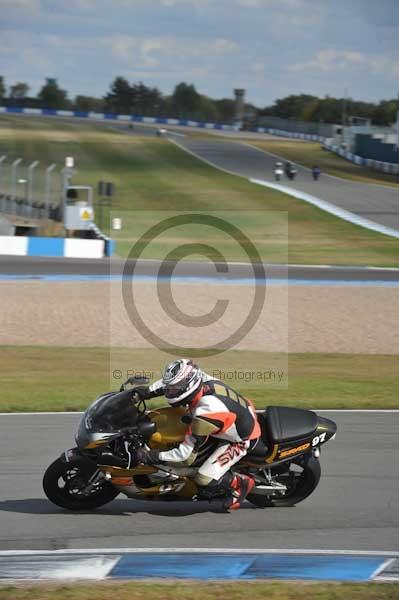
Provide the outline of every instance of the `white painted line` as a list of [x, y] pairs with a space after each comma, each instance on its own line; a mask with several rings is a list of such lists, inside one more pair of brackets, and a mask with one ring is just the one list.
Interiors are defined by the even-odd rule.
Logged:
[[387, 560], [374, 571], [370, 577], [370, 579], [374, 579], [378, 577], [378, 575], [386, 569], [392, 564], [396, 561], [396, 558], [391, 558]]
[[250, 549], [232, 548], [234, 549], [201, 547], [183, 548], [176, 547], [174, 548], [138, 548], [91, 548], [85, 549], [43, 550], [12, 550], [0, 551], [0, 556], [58, 555], [69, 554], [125, 554], [130, 553], [134, 554], [139, 553], [203, 553], [236, 554], [240, 553], [251, 554], [299, 554], [310, 555], [315, 554], [319, 555], [378, 556], [388, 557], [392, 559], [399, 557], [399, 551], [372, 550], [312, 549], [272, 549], [268, 548]]
[[0, 413], [0, 416], [34, 416], [55, 415], [79, 415], [83, 414], [83, 412], [73, 411], [67, 412], [69, 411], [61, 412], [54, 411], [56, 412], [12, 412]]
[[351, 223], [382, 234], [397, 238], [399, 238], [399, 231], [367, 219], [331, 203], [296, 189], [272, 182], [254, 178], [249, 178], [250, 182], [282, 192], [309, 203], [331, 214]]
[[[307, 265], [293, 264], [263, 263], [265, 267], [279, 267], [292, 268], [315, 269], [313, 268], [322, 269], [333, 269], [345, 271], [354, 269], [362, 271], [363, 270], [375, 270], [388, 271], [399, 272], [399, 268], [395, 267], [381, 267], [375, 266], [353, 265]], [[248, 263], [227, 263], [230, 264], [250, 264]]]
[[[381, 413], [394, 414], [399, 413], [399, 409], [333, 409], [315, 408], [311, 408], [307, 410], [309, 410], [320, 413], [337, 413], [341, 414], [352, 413], [377, 414]], [[0, 417], [13, 416], [30, 416], [63, 415], [69, 416], [70, 415], [79, 415], [83, 414], [83, 411], [79, 412], [78, 411], [64, 412], [60, 411], [60, 412], [54, 411], [56, 412], [12, 412], [0, 413]]]
[[[0, 575], [6, 574], [10, 579], [19, 580], [59, 580], [80, 579], [101, 580], [106, 578], [120, 559], [122, 555], [113, 556], [105, 555], [96, 557], [96, 553], [90, 552], [85, 557], [81, 557], [81, 554], [73, 556], [69, 553], [67, 559], [58, 555], [55, 561], [53, 553], [49, 552], [41, 555], [34, 554], [20, 555], [15, 555], [15, 561], [13, 555], [4, 555], [0, 556]], [[47, 556], [50, 560], [45, 560]]]
[[399, 409], [322, 409], [314, 408], [309, 410], [326, 413], [344, 413], [342, 414], [349, 413], [387, 413], [392, 414], [399, 413]]

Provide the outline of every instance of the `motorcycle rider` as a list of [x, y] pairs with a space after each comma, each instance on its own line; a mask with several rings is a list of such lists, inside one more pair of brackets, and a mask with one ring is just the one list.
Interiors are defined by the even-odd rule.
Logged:
[[280, 181], [281, 178], [284, 173], [283, 167], [283, 163], [281, 162], [276, 162], [274, 168], [274, 174], [276, 181]]
[[289, 161], [288, 160], [285, 164], [285, 173], [288, 179], [293, 180], [295, 177], [297, 173], [297, 170], [296, 170], [294, 165]]
[[321, 173], [321, 169], [320, 168], [318, 165], [314, 165], [312, 168], [312, 172], [313, 180], [316, 181], [319, 179]]
[[223, 505], [226, 510], [238, 509], [254, 486], [254, 479], [246, 475], [233, 475], [230, 470], [232, 466], [246, 455], [249, 448], [255, 446], [261, 434], [254, 407], [251, 402], [220, 381], [209, 376], [190, 360], [178, 359], [167, 365], [162, 379], [147, 387], [143, 386], [135, 389], [140, 398], [147, 399], [163, 395], [172, 407], [185, 406], [187, 410], [187, 422], [191, 421], [186, 433], [184, 441], [176, 448], [167, 451], [151, 450], [140, 448], [136, 450], [136, 459], [138, 463], [155, 465], [169, 462], [176, 463], [183, 462], [187, 465], [192, 464], [199, 452], [207, 451], [211, 453], [197, 470], [195, 481], [199, 488], [199, 498], [213, 498], [222, 490], [227, 491], [227, 499]]

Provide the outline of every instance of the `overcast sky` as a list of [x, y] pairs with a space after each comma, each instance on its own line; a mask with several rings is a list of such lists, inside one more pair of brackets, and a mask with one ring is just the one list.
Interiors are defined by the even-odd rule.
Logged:
[[170, 94], [177, 82], [184, 81], [194, 84], [200, 92], [215, 98], [231, 97], [233, 88], [242, 87], [247, 89], [247, 100], [259, 106], [269, 105], [277, 98], [301, 92], [323, 96], [327, 94], [342, 97], [346, 88], [351, 98], [373, 101], [397, 96], [399, 88], [399, 0], [0, 0], [0, 75], [4, 76], [8, 85], [22, 80], [31, 86], [31, 93], [35, 95], [46, 77], [56, 77], [61, 85], [72, 97], [78, 94], [101, 96], [107, 92], [111, 81], [120, 74], [132, 82], [142, 81]]

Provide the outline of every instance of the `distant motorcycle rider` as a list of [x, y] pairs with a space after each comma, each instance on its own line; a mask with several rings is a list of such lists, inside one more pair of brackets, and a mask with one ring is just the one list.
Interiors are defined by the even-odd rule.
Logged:
[[295, 177], [297, 173], [297, 170], [296, 170], [294, 165], [289, 161], [288, 160], [285, 164], [285, 173], [288, 179], [293, 180]]
[[151, 450], [140, 448], [136, 450], [136, 459], [138, 463], [150, 464], [175, 463], [183, 462], [188, 465], [194, 462], [198, 454], [208, 449], [208, 456], [198, 469], [195, 480], [199, 488], [199, 498], [210, 498], [218, 495], [223, 488], [227, 493], [227, 499], [223, 505], [226, 510], [238, 509], [254, 486], [254, 479], [246, 475], [233, 475], [230, 471], [231, 467], [246, 455], [250, 447], [254, 447], [261, 434], [254, 407], [251, 402], [220, 381], [209, 376], [190, 360], [178, 359], [167, 365], [162, 379], [149, 386], [136, 388], [136, 392], [143, 400], [163, 395], [172, 407], [186, 406], [189, 424], [184, 441], [176, 448], [166, 451]]
[[321, 170], [319, 166], [318, 165], [314, 165], [312, 168], [312, 172], [313, 180], [317, 181], [319, 179], [321, 172]]

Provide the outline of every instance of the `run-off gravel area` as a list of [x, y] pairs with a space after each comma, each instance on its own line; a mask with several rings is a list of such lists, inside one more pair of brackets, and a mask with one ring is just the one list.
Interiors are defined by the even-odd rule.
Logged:
[[[399, 354], [399, 331], [397, 325], [399, 310], [399, 293], [395, 287], [300, 285], [270, 285], [266, 291], [266, 301], [254, 327], [235, 347], [241, 349], [267, 351], [369, 353], [384, 353]], [[127, 314], [122, 297], [121, 282], [86, 282], [2, 281], [0, 285], [0, 344], [17, 345], [150, 347], [151, 343], [143, 338], [135, 316]], [[175, 316], [167, 316], [160, 303], [160, 295], [170, 310], [170, 302], [166, 295], [167, 289], [162, 284], [157, 292], [156, 282], [136, 282], [133, 289], [138, 311], [146, 325], [164, 339], [183, 346], [199, 347], [213, 346], [238, 329], [248, 314], [254, 298], [254, 287], [250, 285], [236, 285], [181, 283], [172, 286], [172, 296], [181, 319], [190, 314], [187, 324], [177, 324]], [[198, 327], [195, 317], [209, 313], [219, 301], [228, 300], [228, 305], [216, 323]]]

